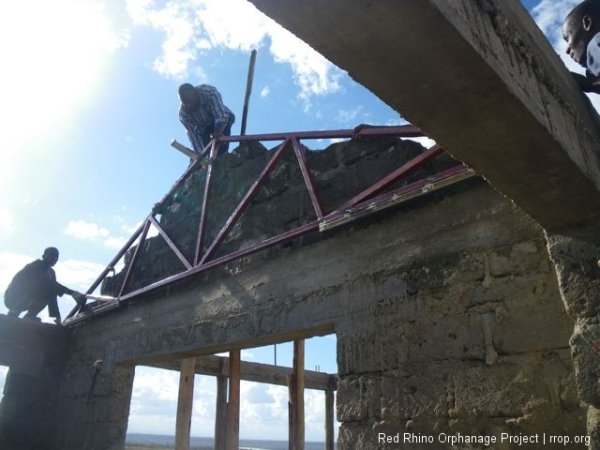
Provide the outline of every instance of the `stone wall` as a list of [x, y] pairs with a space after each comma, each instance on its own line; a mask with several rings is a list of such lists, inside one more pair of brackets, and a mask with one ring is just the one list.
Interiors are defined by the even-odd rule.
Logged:
[[[386, 137], [366, 137], [335, 143], [322, 150], [305, 149], [306, 158], [323, 210], [328, 213], [421, 153], [426, 149], [419, 143], [390, 136]], [[298, 163], [290, 145], [261, 188], [230, 232], [215, 252], [213, 259], [243, 248], [316, 220], [316, 215]], [[268, 150], [259, 143], [249, 142], [218, 158], [213, 168], [205, 241], [203, 251], [206, 251], [237, 206], [272, 158], [277, 148]], [[206, 170], [200, 169], [193, 172], [180, 189], [173, 192], [154, 208], [161, 226], [187, 259], [193, 262], [206, 182]], [[184, 266], [160, 235], [146, 240], [127, 292], [143, 287], [182, 271]], [[445, 153], [427, 163], [387, 188], [394, 189], [459, 164]], [[125, 256], [126, 265], [119, 273], [105, 281], [102, 287], [103, 294], [116, 296], [136, 247]]]
[[587, 422], [588, 430], [593, 442], [591, 449], [600, 449], [600, 237], [600, 226], [596, 223], [589, 223], [588, 225], [577, 228], [549, 234], [547, 238], [549, 251], [552, 257], [558, 280], [564, 305], [570, 316], [575, 319], [575, 328], [570, 340], [578, 393], [582, 403], [587, 411]]
[[[393, 449], [401, 446], [379, 442], [381, 432], [391, 436], [408, 432], [418, 436], [458, 435], [547, 434], [575, 437], [585, 435], [585, 412], [579, 406], [568, 342], [574, 323], [565, 313], [540, 227], [482, 181], [472, 180], [396, 209], [327, 233], [325, 238], [256, 255], [203, 274], [181, 285], [157, 290], [112, 311], [76, 326], [59, 407], [61, 418], [71, 426], [62, 430], [56, 445], [63, 450], [86, 448], [106, 449], [119, 448], [124, 439], [131, 392], [132, 368], [135, 364], [200, 355], [336, 332], [338, 341], [339, 388], [337, 398], [337, 417], [342, 423], [337, 447], [341, 449]], [[445, 445], [413, 444], [406, 448], [482, 448], [475, 446]], [[90, 390], [94, 361], [103, 360], [94, 389]], [[504, 444], [492, 448], [518, 448]], [[559, 448], [584, 448], [573, 445]]]
[[[338, 326], [338, 354], [340, 378], [337, 409], [338, 420], [344, 422], [340, 435], [341, 449], [403, 448], [396, 445], [382, 445], [376, 442], [380, 432], [392, 436], [405, 433], [433, 437], [438, 445], [411, 445], [406, 448], [472, 448], [461, 445], [453, 447], [440, 445], [437, 437], [442, 433], [451, 436], [461, 435], [496, 436], [506, 433], [512, 436], [542, 434], [566, 436], [586, 435], [585, 421], [576, 392], [568, 342], [573, 325], [560, 304], [556, 282], [541, 238], [472, 252], [449, 255], [441, 259], [421, 261], [399, 272], [380, 287], [383, 294], [373, 302], [367, 321], [349, 318]], [[497, 445], [492, 448], [517, 448], [509, 445]]]
[[0, 404], [0, 447], [4, 450], [52, 450], [57, 429], [63, 425], [56, 414], [55, 406], [58, 400], [60, 386], [62, 381], [69, 330], [51, 325], [0, 315], [0, 364], [9, 366], [9, 371], [5, 382], [2, 400]]

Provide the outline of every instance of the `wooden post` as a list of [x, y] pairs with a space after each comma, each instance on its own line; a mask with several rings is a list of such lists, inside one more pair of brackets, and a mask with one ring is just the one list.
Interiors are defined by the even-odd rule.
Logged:
[[175, 447], [179, 450], [189, 450], [190, 433], [192, 413], [194, 386], [195, 364], [195, 358], [181, 360], [180, 377], [179, 392], [177, 410]]
[[290, 450], [304, 450], [304, 436], [305, 432], [304, 415], [304, 340], [294, 341], [293, 372], [288, 378], [289, 386], [289, 446]]
[[[227, 390], [228, 378], [223, 375], [218, 375], [217, 380], [216, 416], [215, 421], [215, 450], [226, 450], [227, 426]], [[220, 373], [222, 373], [225, 359], [221, 359], [220, 364]]]
[[247, 117], [248, 113], [249, 101], [252, 89], [254, 74], [254, 70], [257, 52], [254, 48], [251, 53], [251, 55], [248, 72], [246, 90], [241, 125], [241, 130], [240, 134], [245, 136], [246, 132]]
[[241, 354], [240, 350], [233, 350], [230, 352], [229, 363], [229, 396], [227, 420], [227, 433], [226, 446], [227, 450], [239, 450], [239, 430], [240, 408], [240, 368], [241, 362], [240, 358]]
[[325, 391], [325, 432], [326, 436], [325, 449], [328, 450], [334, 450], [334, 392], [331, 388]]

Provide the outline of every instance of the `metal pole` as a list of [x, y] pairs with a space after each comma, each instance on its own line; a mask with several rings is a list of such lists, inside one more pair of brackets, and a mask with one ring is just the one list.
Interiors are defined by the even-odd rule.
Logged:
[[250, 60], [248, 72], [246, 89], [241, 126], [241, 135], [245, 135], [246, 131], [246, 127], [248, 111], [249, 101], [252, 89], [253, 80], [254, 76], [254, 70], [257, 52], [256, 50], [252, 50]]

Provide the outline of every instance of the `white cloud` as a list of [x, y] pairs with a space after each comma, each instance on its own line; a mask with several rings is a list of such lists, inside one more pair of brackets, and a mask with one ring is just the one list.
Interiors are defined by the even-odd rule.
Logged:
[[76, 221], [69, 221], [68, 225], [64, 231], [64, 234], [80, 239], [93, 240], [101, 238], [107, 238], [110, 234], [109, 230], [98, 225], [94, 223], [90, 223], [83, 220], [78, 220]]
[[[35, 258], [31, 256], [12, 253], [10, 252], [0, 252], [0, 292], [3, 296], [5, 290], [15, 273], [24, 267], [28, 263], [34, 260]], [[4, 305], [2, 302], [2, 308]]]
[[192, 62], [197, 60], [203, 50], [220, 47], [245, 52], [265, 45], [266, 41], [270, 41], [269, 49], [276, 62], [291, 64], [295, 79], [300, 89], [299, 97], [305, 102], [306, 107], [310, 106], [309, 98], [335, 92], [340, 89], [339, 79], [343, 73], [311, 48], [272, 20], [261, 13], [247, 0], [223, 0], [219, 1], [199, 0], [189, 0], [176, 3], [168, 3], [161, 9], [155, 7], [154, 3], [148, 0], [127, 0], [127, 10], [134, 23], [161, 31], [166, 35], [162, 48], [162, 53], [154, 62], [154, 69], [164, 76], [178, 78], [186, 78], [191, 70], [202, 75], [202, 68], [197, 66], [192, 67]]
[[419, 143], [425, 147], [427, 148], [431, 148], [432, 146], [436, 144], [436, 142], [430, 138], [428, 137], [420, 137], [418, 138], [410, 138], [407, 140], [411, 140]]
[[407, 121], [400, 116], [398, 118], [394, 119], [390, 119], [384, 124], [387, 126], [392, 126], [407, 125], [408, 123]]
[[[179, 372], [137, 366], [135, 374], [128, 428], [129, 432], [147, 432], [152, 429], [152, 433], [172, 435], [175, 428], [176, 408], [178, 396]], [[242, 381], [240, 387], [240, 435], [245, 438], [260, 439], [268, 435], [270, 439], [287, 439], [288, 427], [288, 388], [281, 386]], [[192, 427], [192, 436], [211, 436], [214, 432], [214, 417], [216, 405], [216, 379], [212, 376], [195, 375]], [[305, 390], [305, 401], [306, 440], [324, 440], [323, 433], [325, 419], [325, 401], [323, 391]]]
[[267, 384], [252, 383], [247, 390], [245, 394], [246, 401], [251, 404], [269, 404], [273, 403], [275, 399], [269, 390]]
[[[116, 235], [112, 234], [108, 228], [102, 227], [95, 223], [82, 220], [70, 221], [64, 231], [64, 234], [80, 239], [94, 241], [102, 240], [103, 244], [108, 248], [120, 250], [140, 226], [142, 223], [141, 221], [133, 226], [127, 224], [124, 218], [120, 216], [115, 216], [113, 221], [117, 222], [120, 232]], [[151, 226], [146, 237], [150, 238], [158, 235], [158, 230], [153, 226]]]
[[538, 26], [554, 46], [560, 43], [562, 47], [563, 53], [567, 46], [563, 44], [562, 29], [562, 24], [565, 18], [568, 14], [581, 0], [542, 0], [532, 11], [532, 15]]
[[128, 239], [128, 237], [121, 237], [109, 236], [104, 242], [105, 246], [110, 248], [119, 250], [123, 248], [123, 247], [126, 243]]
[[290, 63], [295, 74], [297, 82], [301, 89], [299, 97], [308, 102], [310, 96], [319, 96], [334, 93], [340, 89], [339, 80], [343, 73], [323, 57], [286, 30], [275, 24], [270, 34], [271, 40], [271, 45], [270, 49], [276, 61]]
[[[147, 432], [152, 429], [152, 433], [170, 435], [174, 434], [179, 384], [179, 372], [138, 366], [135, 372], [128, 428], [129, 432]], [[216, 383], [214, 377], [200, 376], [195, 377], [192, 429], [192, 434], [201, 436], [212, 435], [214, 431], [214, 417], [216, 398]]]
[[[123, 223], [120, 227], [122, 233], [118, 236], [109, 236], [104, 242], [105, 247], [121, 250], [126, 243], [129, 239], [138, 229], [142, 223], [141, 221], [133, 226], [131, 226]], [[156, 236], [159, 234], [158, 231], [154, 225], [151, 225], [148, 231], [146, 238], [148, 239]]]
[[8, 373], [8, 367], [4, 366], [0, 366], [0, 400], [1, 402], [3, 396], [6, 377]]
[[14, 231], [14, 220], [13, 216], [11, 212], [7, 210], [0, 210], [0, 234], [9, 235]]
[[82, 292], [87, 290], [97, 278], [105, 268], [105, 265], [93, 262], [70, 259], [65, 260], [59, 260], [54, 269], [56, 270], [57, 279], [60, 283], [78, 291]]
[[260, 93], [260, 97], [262, 98], [266, 98], [270, 93], [270, 88], [268, 86], [264, 86]]
[[[255, 357], [251, 349], [242, 349], [240, 353], [240, 359], [243, 361], [250, 361], [255, 360]], [[229, 352], [223, 352], [215, 354], [215, 356], [225, 357], [229, 358]]]
[[363, 105], [357, 105], [354, 109], [350, 110], [346, 110], [342, 109], [338, 110], [336, 119], [338, 122], [346, 124], [351, 123], [356, 123], [357, 118], [363, 109]]
[[146, 0], [127, 0], [127, 12], [135, 24], [149, 26], [165, 33], [166, 38], [162, 45], [163, 54], [154, 61], [154, 69], [163, 76], [170, 77], [183, 77], [187, 76], [188, 63], [195, 57], [196, 50], [194, 46], [194, 23], [189, 8], [184, 4], [169, 3], [161, 10], [152, 9], [153, 2]]

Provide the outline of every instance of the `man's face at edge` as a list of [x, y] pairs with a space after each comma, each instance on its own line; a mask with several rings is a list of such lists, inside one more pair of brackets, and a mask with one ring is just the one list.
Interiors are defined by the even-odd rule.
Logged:
[[568, 16], [563, 25], [563, 37], [567, 44], [566, 53], [576, 62], [586, 68], [587, 60], [587, 47], [592, 35], [584, 27], [584, 20], [578, 20], [572, 16]]

